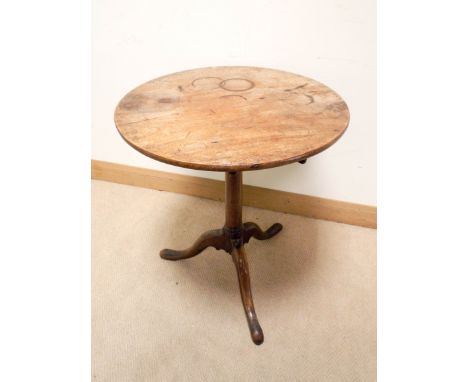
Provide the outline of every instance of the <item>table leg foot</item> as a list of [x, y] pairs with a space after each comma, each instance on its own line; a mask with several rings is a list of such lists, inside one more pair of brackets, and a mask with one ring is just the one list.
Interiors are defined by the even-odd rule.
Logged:
[[247, 222], [243, 224], [243, 239], [244, 243], [248, 242], [252, 236], [259, 240], [265, 240], [270, 238], [274, 236], [281, 231], [283, 227], [280, 223], [275, 223], [264, 232], [256, 223], [251, 222]]
[[195, 256], [201, 253], [205, 249], [211, 246], [217, 249], [226, 249], [226, 241], [224, 231], [220, 229], [208, 231], [202, 234], [194, 244], [190, 247], [184, 250], [180, 250], [164, 249], [160, 251], [161, 258], [168, 260], [180, 260], [190, 258]]
[[231, 255], [236, 267], [240, 289], [241, 296], [247, 320], [253, 342], [257, 345], [262, 344], [264, 340], [263, 331], [258, 321], [253, 302], [251, 291], [249, 269], [245, 251], [242, 245], [238, 247], [232, 247]]

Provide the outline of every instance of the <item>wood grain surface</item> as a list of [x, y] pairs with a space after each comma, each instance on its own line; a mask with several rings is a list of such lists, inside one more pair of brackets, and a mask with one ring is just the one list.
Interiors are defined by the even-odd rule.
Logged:
[[291, 73], [271, 69], [248, 67], [211, 67], [175, 73], [147, 82], [128, 93], [117, 106], [114, 117], [117, 128], [122, 137], [133, 147], [149, 157], [177, 166], [210, 171], [240, 171], [270, 168], [302, 160], [322, 151], [337, 141], [347, 128], [349, 121], [349, 112], [346, 104], [337, 93], [317, 81]]

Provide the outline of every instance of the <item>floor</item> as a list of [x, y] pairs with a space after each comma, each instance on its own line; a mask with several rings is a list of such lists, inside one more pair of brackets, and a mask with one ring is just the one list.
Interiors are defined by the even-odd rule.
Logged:
[[251, 240], [246, 247], [249, 258], [254, 302], [265, 336], [265, 343], [257, 347], [251, 341], [240, 298], [234, 264], [227, 253], [210, 248], [195, 258], [177, 262], [163, 261], [159, 256], [159, 250], [166, 247], [177, 249], [187, 247], [205, 230], [223, 227], [224, 208], [222, 203], [189, 196], [92, 180], [92, 367], [93, 381], [243, 381], [376, 381], [376, 230], [247, 207], [244, 208], [244, 221], [253, 221], [265, 229], [275, 222], [281, 222], [285, 229], [275, 237], [266, 241]]

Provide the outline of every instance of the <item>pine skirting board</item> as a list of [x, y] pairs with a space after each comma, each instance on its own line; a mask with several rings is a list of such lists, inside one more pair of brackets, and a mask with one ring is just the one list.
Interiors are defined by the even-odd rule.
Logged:
[[[377, 228], [377, 207], [369, 206], [299, 194], [247, 185], [243, 185], [243, 205], [315, 218], [371, 228]], [[215, 180], [148, 169], [101, 161], [92, 160], [92, 169], [91, 173], [92, 179], [101, 180], [117, 183], [172, 192], [180, 193], [220, 201], [224, 201], [224, 181]]]

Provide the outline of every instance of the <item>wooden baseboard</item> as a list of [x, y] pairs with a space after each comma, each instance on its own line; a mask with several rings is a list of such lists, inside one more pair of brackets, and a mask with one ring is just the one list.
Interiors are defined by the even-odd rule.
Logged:
[[[371, 228], [377, 228], [377, 211], [376, 207], [287, 192], [247, 185], [243, 186], [243, 205], [315, 218]], [[92, 179], [108, 181], [123, 184], [185, 194], [220, 201], [224, 200], [224, 182], [216, 180], [177, 174], [101, 161], [92, 160]]]

